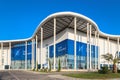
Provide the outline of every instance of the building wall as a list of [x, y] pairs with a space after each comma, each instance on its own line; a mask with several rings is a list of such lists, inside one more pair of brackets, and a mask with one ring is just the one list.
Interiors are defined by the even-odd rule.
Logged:
[[[112, 40], [109, 40], [109, 42], [108, 41], [107, 38], [105, 39], [104, 38], [99, 38], [99, 49], [101, 50], [99, 52], [100, 53], [100, 56], [99, 57], [100, 57], [100, 64], [107, 64], [108, 62], [105, 61], [101, 56], [102, 55], [108, 53], [108, 52], [110, 53], [113, 54], [113, 57], [114, 56], [117, 50], [117, 42]], [[77, 31], [77, 41], [84, 42], [85, 43], [87, 42], [87, 34], [86, 33], [82, 33], [83, 32]], [[68, 39], [71, 39], [74, 40], [74, 30], [73, 29], [68, 29]], [[91, 43], [93, 45], [95, 44], [95, 36], [91, 36]], [[119, 46], [120, 47], [120, 45]], [[96, 42], [97, 43], [97, 42]], [[108, 45], [109, 45], [109, 46]], [[108, 49], [109, 48], [109, 49]], [[108, 51], [109, 50], [109, 51]]]
[[[114, 56], [117, 50], [117, 42], [115, 41], [109, 40], [109, 44], [107, 38], [99, 38], [99, 46], [100, 52], [99, 50], [100, 56], [99, 55], [100, 59], [100, 64], [107, 64], [107, 62], [103, 59], [102, 59], [101, 55], [104, 54], [108, 53], [108, 52], [113, 54]], [[68, 29], [68, 28], [64, 30], [63, 31], [56, 35], [56, 43], [58, 43], [66, 39], [69, 39], [74, 40], [74, 30], [72, 29]], [[0, 53], [0, 69], [4, 69], [5, 64], [6, 65], [10, 65], [10, 56], [11, 58], [9, 47], [4, 47], [3, 50], [3, 54]], [[50, 38], [43, 41], [43, 47], [42, 60], [42, 64], [48, 63], [47, 62], [47, 45], [49, 46], [53, 45], [53, 37], [50, 37]], [[76, 36], [77, 41], [85, 43], [87, 43], [87, 34], [85, 33], [83, 33], [79, 31], [77, 31], [77, 38]], [[41, 50], [40, 47], [40, 42], [38, 42], [38, 57], [37, 55], [38, 59], [38, 63], [39, 65], [41, 61], [40, 60], [40, 53], [41, 55], [40, 50]], [[91, 38], [91, 44], [94, 45], [95, 43], [95, 38], [93, 35]], [[4, 62], [2, 65], [2, 61], [2, 60], [1, 55], [4, 59], [3, 63]], [[1, 48], [0, 51], [1, 53]], [[120, 48], [120, 45], [119, 46]]]
[[[50, 38], [43, 41], [43, 48], [42, 52], [43, 50], [42, 57], [42, 64], [43, 64], [47, 63], [46, 59], [47, 57], [46, 58], [47, 53], [47, 49], [46, 49], [48, 44], [48, 46], [54, 45], [53, 44], [54, 39], [53, 41], [53, 39], [55, 38], [51, 37]], [[68, 29], [65, 29], [65, 30], [56, 35], [56, 43], [58, 43], [68, 38]], [[39, 60], [38, 62], [40, 65], [40, 53], [41, 55], [40, 50], [41, 50], [40, 47], [40, 41], [38, 44], [39, 51], [38, 49], [39, 56]]]
[[[117, 42], [115, 41], [109, 40], [109, 52], [108, 49], [108, 42], [107, 38], [105, 39], [100, 37], [99, 40], [99, 47], [100, 51], [99, 49], [100, 57], [99, 55], [100, 59], [100, 64], [107, 64], [107, 62], [100, 56], [107, 53], [108, 53], [108, 52], [113, 54], [114, 56], [117, 50]], [[69, 28], [66, 29], [58, 34], [56, 36], [56, 43], [58, 43], [66, 39], [69, 39], [74, 40], [74, 30], [72, 29], [67, 29]], [[46, 49], [46, 45], [50, 45], [49, 46], [53, 45], [53, 37], [52, 37], [48, 39], [43, 41], [43, 48], [42, 61], [43, 63], [42, 64], [46, 63], [47, 62], [46, 59], [46, 53], [47, 53]], [[77, 31], [77, 35], [76, 40], [80, 42], [87, 43], [87, 34], [79, 31]], [[91, 44], [94, 45], [95, 43], [95, 36], [91, 36]], [[40, 53], [40, 42], [39, 44], [39, 55]], [[40, 58], [39, 61], [40, 63]], [[96, 40], [97, 42], [97, 39]]]
[[5, 65], [10, 65], [10, 58], [11, 54], [10, 56], [10, 51], [8, 47], [4, 47], [2, 52], [0, 48], [0, 50], [1, 54], [0, 52], [0, 70], [4, 69], [5, 67]]

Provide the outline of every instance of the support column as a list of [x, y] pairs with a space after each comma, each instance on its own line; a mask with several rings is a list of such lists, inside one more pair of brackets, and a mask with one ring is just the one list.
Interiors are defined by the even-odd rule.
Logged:
[[25, 43], [25, 70], [27, 70], [27, 40]]
[[3, 43], [1, 43], [1, 63], [2, 67], [4, 63], [2, 60], [3, 58], [2, 54], [3, 56]]
[[99, 34], [98, 32], [97, 40], [98, 52], [98, 69], [100, 69], [100, 56], [99, 45]]
[[41, 50], [41, 56], [40, 54], [41, 58], [40, 57], [41, 61], [40, 59], [41, 66], [41, 70], [43, 68], [42, 63], [42, 55], [43, 51], [42, 53], [43, 47], [43, 28], [41, 26], [41, 43], [40, 48], [41, 46], [40, 50], [41, 48], [40, 52]]
[[95, 70], [97, 69], [97, 65], [96, 62], [97, 64], [96, 58], [97, 60], [97, 55], [96, 50], [97, 52], [96, 47], [97, 47], [96, 43], [96, 39], [97, 31], [95, 31], [95, 45], [94, 43], [95, 47]]
[[74, 70], [76, 70], [76, 25], [77, 27], [76, 22], [76, 16], [74, 19]]
[[36, 34], [36, 71], [38, 68], [38, 46], [37, 48], [38, 44], [38, 38]]
[[87, 23], [87, 70], [89, 70], [89, 23]]
[[35, 50], [34, 45], [34, 41], [36, 40], [32, 39], [32, 69], [34, 69], [34, 63], [35, 65], [34, 61], [35, 63], [34, 58], [34, 51], [35, 53], [34, 48]]
[[50, 66], [49, 59], [49, 45], [48, 48], [48, 69], [50, 68], [49, 64]]
[[109, 42], [109, 38], [108, 36], [107, 40], [108, 52], [109, 53], [110, 53], [109, 49], [110, 51], [109, 47], [110, 49]]
[[90, 35], [89, 33], [90, 37], [89, 39], [90, 47], [90, 51], [89, 49], [90, 53], [90, 71], [92, 69], [91, 64], [91, 28], [92, 26], [90, 24], [89, 28], [90, 26]]
[[54, 65], [53, 69], [56, 70], [56, 18], [54, 18]]
[[118, 52], [117, 55], [118, 53], [117, 57], [119, 57], [119, 38], [117, 38], [117, 50]]
[[[106, 53], [110, 54], [109, 47], [110, 49], [109, 44], [109, 36], [107, 39], [107, 47], [108, 45], [107, 49], [108, 47], [108, 52]], [[109, 65], [109, 61], [108, 64], [108, 68], [110, 68]]]
[[11, 67], [11, 42], [9, 42], [9, 52], [10, 56], [9, 61], [9, 71]]

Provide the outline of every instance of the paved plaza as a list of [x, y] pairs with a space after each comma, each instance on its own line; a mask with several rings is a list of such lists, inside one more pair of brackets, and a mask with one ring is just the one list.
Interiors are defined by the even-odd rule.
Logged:
[[[92, 79], [87, 79], [73, 78], [60, 75], [62, 74], [66, 74], [71, 72], [57, 72], [47, 73], [41, 72], [43, 73], [39, 72], [27, 71], [22, 71], [14, 70], [12, 71], [0, 71], [0, 80], [94, 80]], [[103, 79], [106, 80], [120, 80], [120, 79]], [[98, 80], [100, 79], [95, 79]], [[100, 80], [102, 80], [101, 78]]]

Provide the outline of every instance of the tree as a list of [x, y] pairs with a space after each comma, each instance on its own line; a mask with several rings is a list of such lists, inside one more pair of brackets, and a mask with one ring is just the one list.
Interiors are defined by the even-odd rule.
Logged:
[[107, 63], [112, 62], [113, 64], [113, 72], [116, 73], [117, 73], [117, 66], [116, 65], [120, 59], [120, 58], [117, 57], [115, 53], [115, 57], [113, 57], [113, 55], [108, 53], [103, 55], [102, 54], [102, 58], [103, 58], [107, 61], [109, 62]]

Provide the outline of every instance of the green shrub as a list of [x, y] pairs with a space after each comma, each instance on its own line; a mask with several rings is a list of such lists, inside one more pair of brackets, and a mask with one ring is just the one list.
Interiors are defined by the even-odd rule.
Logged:
[[44, 72], [44, 69], [40, 69], [40, 72]]
[[32, 69], [32, 71], [35, 71], [35, 69]]
[[59, 58], [58, 66], [58, 70], [56, 71], [60, 72], [61, 70], [61, 63]]
[[40, 72], [48, 72], [48, 69], [46, 68], [44, 69], [40, 69]]
[[120, 70], [117, 70], [118, 73], [120, 73]]
[[51, 62], [49, 58], [49, 70], [48, 70], [50, 73], [51, 69]]
[[110, 71], [107, 66], [105, 66], [100, 68], [102, 69], [97, 71], [102, 74], [106, 74], [110, 72]]
[[44, 72], [48, 72], [48, 69], [46, 68], [45, 67]]

